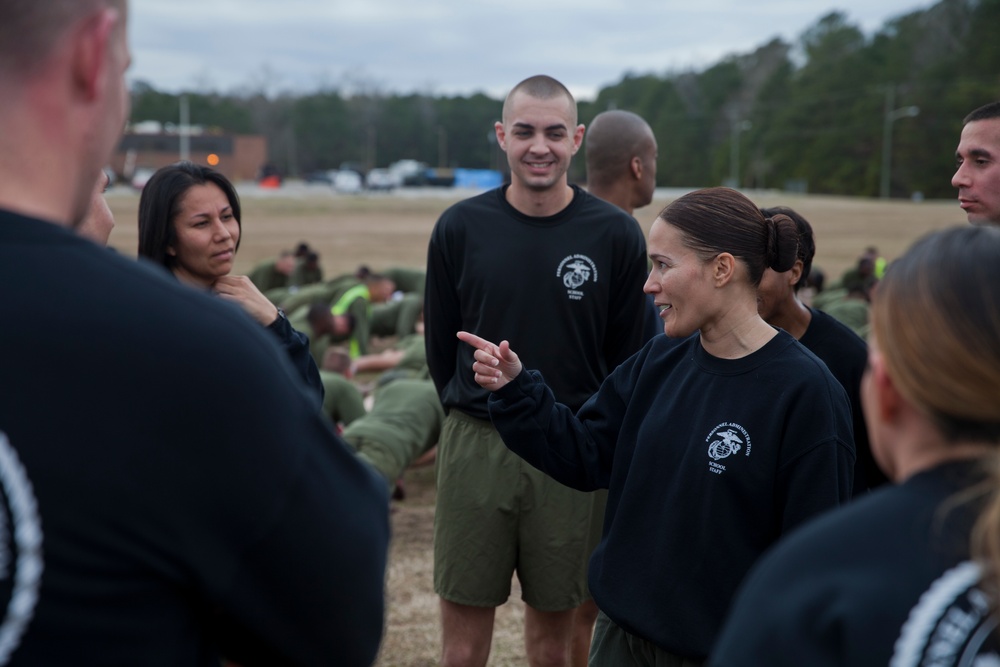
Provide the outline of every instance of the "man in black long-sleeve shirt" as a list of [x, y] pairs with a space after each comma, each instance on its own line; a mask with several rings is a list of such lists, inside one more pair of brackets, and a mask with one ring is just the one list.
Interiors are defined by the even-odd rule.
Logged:
[[178, 284], [158, 270], [110, 252], [70, 230], [84, 220], [101, 167], [119, 138], [127, 113], [126, 0], [38, 1], [7, 4], [0, 30], [0, 297], [0, 518], [0, 602], [7, 611], [0, 625], [0, 663], [16, 665], [218, 665], [222, 656], [243, 664], [303, 664], [371, 665], [381, 640], [388, 520], [383, 483], [350, 453], [306, 395], [287, 358], [267, 333], [233, 306]]
[[437, 510], [435, 516], [435, 590], [441, 597], [444, 665], [484, 665], [488, 659], [494, 611], [509, 595], [512, 572], [516, 570], [526, 604], [526, 639], [529, 664], [539, 664], [541, 657], [566, 656], [574, 609], [586, 598], [586, 546], [592, 497], [561, 486], [510, 453], [488, 421], [487, 393], [473, 382], [471, 349], [457, 340], [456, 331], [465, 330], [498, 340], [508, 338], [526, 342], [521, 356], [545, 373], [558, 397], [567, 404], [578, 407], [598, 389], [603, 378], [639, 348], [643, 339], [645, 243], [640, 227], [625, 212], [567, 183], [566, 171], [583, 138], [584, 126], [577, 124], [576, 103], [566, 88], [552, 78], [538, 75], [518, 84], [507, 97], [496, 133], [511, 170], [511, 184], [454, 205], [440, 217], [430, 240], [425, 305], [428, 366], [447, 413], [438, 448]]

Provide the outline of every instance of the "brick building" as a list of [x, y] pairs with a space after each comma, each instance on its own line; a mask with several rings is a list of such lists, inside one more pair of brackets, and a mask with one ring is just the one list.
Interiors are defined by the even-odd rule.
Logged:
[[[257, 135], [194, 134], [187, 137], [189, 149], [189, 158], [192, 162], [212, 166], [233, 182], [255, 180], [260, 169], [267, 161], [267, 142], [265, 137]], [[180, 135], [176, 133], [146, 133], [126, 132], [108, 165], [115, 173], [129, 179], [137, 170], [150, 169], [154, 170], [180, 160]]]

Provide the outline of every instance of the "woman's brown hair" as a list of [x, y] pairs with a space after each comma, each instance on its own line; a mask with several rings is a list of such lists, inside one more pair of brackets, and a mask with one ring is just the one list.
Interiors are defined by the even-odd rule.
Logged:
[[798, 233], [793, 220], [784, 214], [766, 218], [758, 207], [741, 193], [729, 188], [715, 187], [691, 192], [670, 203], [659, 213], [658, 218], [682, 231], [685, 244], [705, 259], [727, 251], [746, 265], [750, 283], [758, 287], [765, 268], [781, 272], [791, 269], [797, 259]]
[[871, 309], [872, 332], [895, 388], [912, 404], [930, 418], [948, 442], [998, 446], [985, 461], [989, 481], [961, 495], [964, 499], [987, 497], [972, 534], [972, 555], [984, 568], [983, 586], [997, 600], [1000, 593], [1000, 226], [966, 226], [931, 233], [918, 241], [899, 259], [892, 263], [876, 288]]

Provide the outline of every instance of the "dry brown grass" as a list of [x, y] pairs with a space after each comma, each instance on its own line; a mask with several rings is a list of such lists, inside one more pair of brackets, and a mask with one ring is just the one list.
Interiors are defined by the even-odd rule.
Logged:
[[[438, 192], [432, 195], [335, 196], [325, 189], [303, 188], [275, 193], [260, 193], [242, 185], [244, 234], [235, 271], [248, 272], [254, 264], [304, 240], [319, 250], [327, 276], [350, 272], [363, 262], [377, 269], [388, 265], [424, 266], [428, 236], [440, 212], [467, 193]], [[440, 635], [437, 600], [432, 588], [431, 528], [434, 508], [434, 471], [431, 467], [407, 471], [407, 500], [395, 504], [392, 519], [394, 533], [387, 584], [388, 618], [379, 667], [420, 667], [438, 664]], [[966, 222], [954, 201], [917, 203], [763, 193], [750, 195], [761, 206], [786, 205], [797, 210], [813, 223], [818, 247], [815, 264], [834, 277], [852, 265], [865, 246], [875, 244], [889, 260], [899, 256], [914, 239], [930, 230]], [[523, 608], [515, 579], [511, 601], [498, 610], [490, 666], [503, 667], [526, 664], [522, 642]], [[108, 197], [118, 222], [110, 243], [125, 254], [135, 255], [137, 195], [131, 192], [114, 192]], [[635, 214], [645, 231], [669, 197], [664, 195]]]
[[[241, 187], [244, 235], [236, 265], [236, 272], [248, 272], [255, 264], [304, 239], [319, 251], [327, 275], [350, 272], [363, 262], [377, 268], [390, 265], [424, 266], [428, 236], [438, 216], [446, 207], [468, 194], [445, 190], [439, 192], [383, 195], [339, 196], [325, 189], [300, 187], [290, 192], [263, 192], [248, 186]], [[765, 192], [748, 194], [759, 206], [788, 205], [804, 215], [814, 228], [818, 248], [814, 264], [824, 269], [829, 276], [837, 276], [854, 263], [866, 245], [876, 245], [888, 260], [898, 256], [916, 237], [933, 229], [965, 223], [965, 216], [954, 201], [909, 202]], [[118, 222], [110, 242], [123, 253], [135, 255], [137, 194], [117, 190], [108, 196]], [[652, 204], [634, 213], [647, 234], [656, 213], [673, 198], [660, 192]]]

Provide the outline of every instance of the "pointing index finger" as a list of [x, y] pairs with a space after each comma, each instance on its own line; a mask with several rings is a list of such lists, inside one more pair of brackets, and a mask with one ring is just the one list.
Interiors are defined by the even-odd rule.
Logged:
[[468, 332], [462, 331], [457, 332], [457, 337], [464, 342], [478, 349], [491, 352], [495, 346], [490, 342], [480, 337]]

